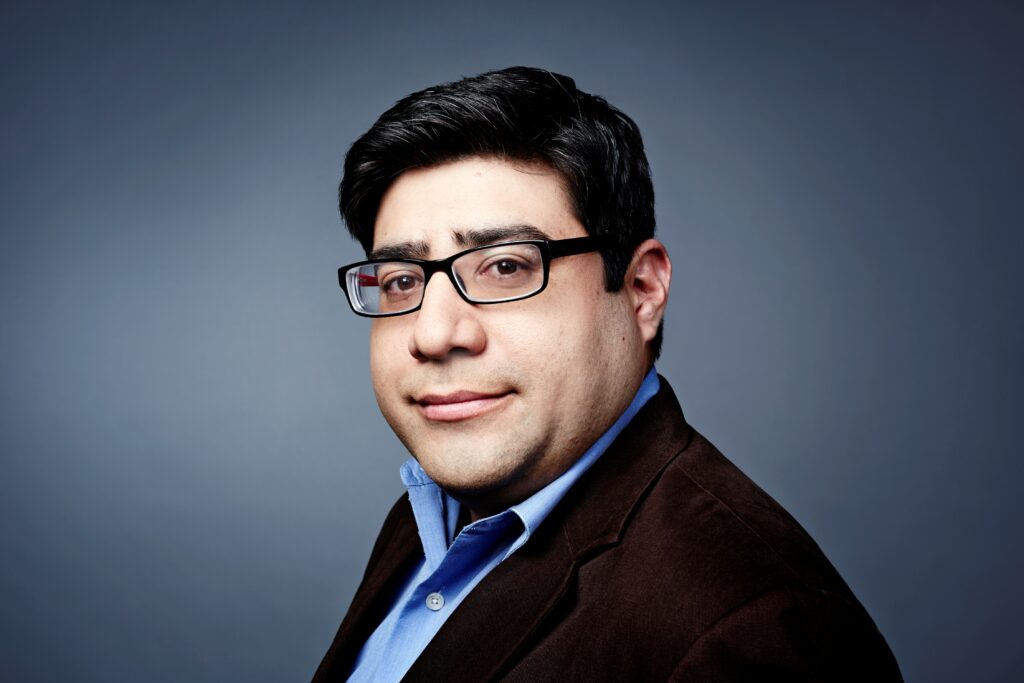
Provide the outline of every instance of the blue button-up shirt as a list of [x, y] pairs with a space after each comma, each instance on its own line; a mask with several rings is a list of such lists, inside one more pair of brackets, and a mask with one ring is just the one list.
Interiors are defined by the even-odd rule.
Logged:
[[425, 555], [393, 603], [389, 613], [367, 641], [359, 654], [350, 681], [399, 681], [423, 651], [447, 619], [474, 587], [496, 566], [526, 543], [532, 534], [571, 487], [601, 455], [647, 401], [657, 393], [660, 384], [653, 367], [645, 378], [631, 404], [612, 426], [564, 473], [532, 496], [503, 512], [468, 525], [455, 537], [461, 505], [433, 482], [413, 458], [401, 466], [402, 480], [406, 486]]

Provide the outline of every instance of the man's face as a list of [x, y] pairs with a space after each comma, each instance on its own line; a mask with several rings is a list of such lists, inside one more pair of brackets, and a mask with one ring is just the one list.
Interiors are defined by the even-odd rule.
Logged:
[[[491, 305], [469, 304], [460, 297], [446, 275], [438, 272], [428, 283], [421, 309], [408, 315], [373, 320], [371, 338], [371, 369], [377, 401], [388, 423], [432, 479], [469, 506], [475, 518], [492, 514], [532, 494], [563, 472], [612, 424], [633, 398], [646, 370], [643, 342], [626, 292], [606, 293], [602, 260], [598, 252], [553, 259], [547, 288], [534, 298]], [[471, 247], [486, 230], [486, 243], [529, 237], [529, 227], [553, 240], [584, 236], [587, 232], [574, 216], [560, 176], [545, 164], [474, 158], [403, 173], [384, 194], [375, 224], [373, 253], [403, 254], [437, 260]]]

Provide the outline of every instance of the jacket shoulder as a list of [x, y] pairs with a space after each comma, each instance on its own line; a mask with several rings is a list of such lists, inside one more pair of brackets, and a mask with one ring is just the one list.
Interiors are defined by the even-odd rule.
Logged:
[[[672, 517], [674, 523], [659, 525], [661, 533], [669, 534], [678, 544], [676, 548], [703, 549], [697, 556], [690, 553], [675, 555], [674, 560], [685, 564], [695, 561], [720, 567], [722, 580], [749, 582], [754, 594], [781, 583], [794, 583], [854, 596], [817, 544], [798, 522], [776, 501], [758, 486], [699, 433], [695, 432], [690, 444], [670, 463], [637, 512], [638, 516]], [[648, 529], [638, 520], [637, 533], [658, 533], [657, 529]]]
[[[818, 546], [792, 516], [729, 461], [699, 433], [693, 432], [650, 481], [629, 511], [614, 542], [582, 557], [567, 607], [546, 632], [537, 634], [536, 648], [520, 663], [514, 678], [549, 675], [552, 657], [567, 650], [581, 654], [558, 673], [564, 676], [675, 678], [686, 680], [748, 680], [775, 671], [788, 680], [853, 680], [862, 674], [873, 680], [900, 680], [899, 670], [880, 632]], [[610, 479], [597, 492], [614, 495]]]

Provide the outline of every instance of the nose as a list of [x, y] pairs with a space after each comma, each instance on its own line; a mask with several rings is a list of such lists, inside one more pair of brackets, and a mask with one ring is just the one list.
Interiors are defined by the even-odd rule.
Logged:
[[420, 360], [443, 360], [454, 352], [462, 352], [472, 355], [480, 354], [486, 346], [486, 335], [478, 317], [478, 311], [476, 307], [462, 299], [447, 275], [442, 272], [436, 272], [427, 283], [420, 309], [413, 314], [416, 318], [409, 341], [409, 350], [412, 356]]

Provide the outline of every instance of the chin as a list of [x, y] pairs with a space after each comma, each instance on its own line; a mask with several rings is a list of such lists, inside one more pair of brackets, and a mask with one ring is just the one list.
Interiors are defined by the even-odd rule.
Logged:
[[[497, 494], [521, 481], [529, 470], [528, 461], [521, 453], [504, 453], [495, 455], [497, 449], [492, 445], [477, 444], [464, 446], [460, 448], [444, 448], [438, 453], [417, 458], [426, 473], [446, 491], [457, 497], [477, 498]], [[481, 452], [493, 454], [488, 457], [482, 457]]]

